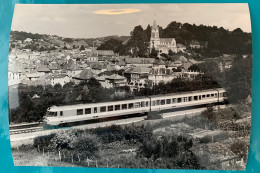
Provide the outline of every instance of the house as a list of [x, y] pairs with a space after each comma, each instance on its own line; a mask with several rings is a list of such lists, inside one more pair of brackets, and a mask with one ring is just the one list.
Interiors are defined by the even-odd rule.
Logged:
[[59, 85], [63, 86], [67, 83], [70, 82], [70, 78], [66, 75], [62, 74], [51, 74], [53, 75], [49, 75], [47, 78], [48, 81], [49, 79], [52, 86], [53, 86], [57, 84], [61, 84]]
[[124, 74], [126, 78], [128, 83], [137, 83], [144, 82], [144, 80], [148, 79], [148, 75], [151, 71], [151, 68], [143, 67], [142, 67], [138, 66], [140, 67], [128, 68], [130, 69], [125, 70]]
[[113, 51], [114, 50], [96, 50], [97, 56], [101, 57], [99, 56], [107, 57], [111, 57], [115, 55]]
[[40, 72], [42, 73], [38, 72], [32, 72], [34, 73], [29, 73], [25, 74], [25, 76], [27, 80], [31, 80], [31, 81], [39, 79], [41, 76], [45, 75], [45, 73]]
[[74, 65], [76, 64], [73, 65], [69, 67], [67, 67], [66, 72], [67, 76], [71, 78], [77, 75], [81, 72], [82, 72], [82, 70], [79, 65]]
[[189, 47], [190, 45], [190, 48], [195, 49], [200, 49], [201, 47], [199, 41], [194, 39], [195, 40], [191, 40]]
[[91, 69], [89, 68], [87, 69], [82, 70], [79, 74], [78, 74], [72, 77], [72, 79], [74, 79], [75, 84], [77, 84], [81, 82], [82, 81], [87, 81], [91, 78], [95, 77], [95, 76]]
[[109, 83], [113, 85], [113, 87], [121, 87], [126, 85], [127, 81], [125, 77], [123, 76], [121, 76], [117, 74], [112, 74], [114, 75], [108, 76], [107, 75], [106, 79]]
[[51, 70], [47, 67], [42, 66], [42, 67], [37, 68], [36, 71], [40, 73], [43, 73], [47, 74], [51, 72]]
[[177, 52], [185, 52], [186, 48], [186, 46], [182, 45], [184, 44], [178, 43], [177, 44]]

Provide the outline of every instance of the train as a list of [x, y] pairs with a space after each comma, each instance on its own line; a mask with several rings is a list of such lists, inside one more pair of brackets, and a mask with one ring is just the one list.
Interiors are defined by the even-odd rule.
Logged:
[[144, 114], [149, 112], [166, 110], [169, 109], [173, 109], [187, 107], [202, 105], [207, 105], [211, 104], [222, 103], [227, 100], [227, 94], [225, 88], [216, 88], [214, 89], [202, 90], [186, 92], [166, 94], [160, 95], [156, 95], [141, 97], [129, 100], [114, 101], [110, 102], [94, 103], [81, 104], [73, 105], [53, 106], [48, 109], [44, 118], [43, 122], [45, 126], [59, 126], [65, 124], [98, 119], [114, 117], [126, 115], [140, 114]]

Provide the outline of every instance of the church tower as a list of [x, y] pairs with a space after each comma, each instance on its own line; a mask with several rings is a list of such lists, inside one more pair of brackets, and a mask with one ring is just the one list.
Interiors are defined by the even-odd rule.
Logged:
[[156, 17], [155, 17], [152, 28], [151, 29], [150, 47], [150, 53], [153, 47], [156, 49], [158, 47], [156, 46], [160, 44], [159, 31], [159, 26], [158, 26], [156, 21]]

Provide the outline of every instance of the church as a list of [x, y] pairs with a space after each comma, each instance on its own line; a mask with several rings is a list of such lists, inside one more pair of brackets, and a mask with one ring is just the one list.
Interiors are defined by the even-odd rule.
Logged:
[[172, 50], [173, 52], [177, 52], [178, 50], [176, 42], [177, 41], [173, 38], [160, 38], [159, 35], [159, 27], [156, 22], [156, 19], [155, 19], [151, 30], [150, 47], [150, 53], [153, 48], [153, 47], [161, 54], [163, 53], [168, 54], [169, 50]]

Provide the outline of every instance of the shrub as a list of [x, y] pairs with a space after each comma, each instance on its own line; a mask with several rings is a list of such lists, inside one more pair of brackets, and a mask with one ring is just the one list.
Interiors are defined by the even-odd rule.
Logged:
[[231, 151], [237, 155], [238, 156], [242, 158], [243, 156], [244, 158], [247, 157], [248, 148], [248, 144], [244, 141], [240, 140], [235, 140], [231, 145], [230, 147]]
[[52, 139], [54, 138], [55, 134], [49, 134], [51, 135], [41, 136], [34, 138], [33, 146], [37, 148], [39, 147], [40, 148], [48, 149], [49, 144], [50, 144]]
[[99, 140], [96, 135], [85, 133], [83, 133], [78, 136], [80, 137], [75, 138], [74, 137], [70, 143], [69, 142], [69, 147], [74, 151], [81, 154], [84, 158], [92, 156], [97, 156], [97, 150], [98, 152], [100, 148], [100, 144]]

